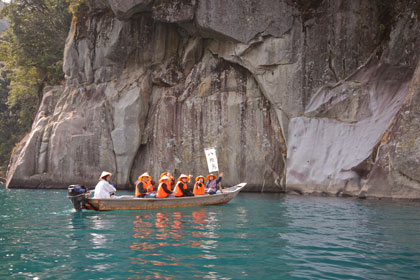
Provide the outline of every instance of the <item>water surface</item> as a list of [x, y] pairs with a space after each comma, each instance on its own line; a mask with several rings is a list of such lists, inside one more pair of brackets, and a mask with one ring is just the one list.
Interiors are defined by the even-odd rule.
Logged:
[[177, 209], [100, 212], [74, 212], [64, 190], [8, 190], [0, 188], [0, 279], [193, 279], [197, 278], [216, 279], [420, 279], [420, 203], [371, 201], [331, 198], [287, 196], [275, 194], [256, 194], [242, 193], [227, 205]]

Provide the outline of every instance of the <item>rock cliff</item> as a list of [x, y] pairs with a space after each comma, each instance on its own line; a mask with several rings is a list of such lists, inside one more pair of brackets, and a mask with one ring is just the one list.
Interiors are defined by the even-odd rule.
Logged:
[[84, 1], [75, 16], [67, 40], [64, 60], [65, 86], [45, 89], [42, 103], [30, 134], [20, 143], [10, 162], [7, 179], [8, 187], [63, 187], [76, 182], [94, 186], [102, 169], [115, 173], [113, 180], [119, 188], [132, 188], [137, 176], [147, 170], [156, 178], [164, 169], [178, 173], [206, 174], [207, 170], [203, 149], [212, 146], [217, 147], [219, 163], [225, 174], [223, 184], [229, 185], [244, 181], [248, 182], [248, 191], [311, 193], [345, 196], [405, 198], [420, 198], [420, 179], [415, 171], [419, 166], [420, 153], [417, 132], [419, 113], [417, 107], [420, 90], [418, 59], [420, 5], [413, 1], [366, 1], [234, 0], [230, 1], [176, 0]]

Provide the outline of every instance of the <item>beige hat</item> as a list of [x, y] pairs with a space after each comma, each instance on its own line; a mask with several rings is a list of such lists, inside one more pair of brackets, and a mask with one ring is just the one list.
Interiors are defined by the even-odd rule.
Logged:
[[160, 180], [160, 181], [169, 180], [170, 180], [170, 177], [169, 177], [165, 175], [161, 177]]
[[139, 175], [138, 180], [140, 180], [144, 177], [148, 177], [151, 178], [151, 176], [147, 173], [149, 172], [147, 172], [143, 173], [140, 177]]
[[184, 174], [181, 174], [178, 179], [178, 181], [181, 181], [182, 178], [190, 179], [188, 178], [190, 177]]
[[207, 180], [204, 176], [200, 175], [201, 176], [196, 177], [195, 181], [199, 181], [200, 177], [201, 178], [205, 181]]
[[[212, 180], [217, 178], [217, 176], [213, 174], [209, 174], [207, 177], [208, 180]], [[214, 179], [211, 179], [212, 178]]]
[[112, 176], [112, 173], [105, 171], [104, 170], [101, 174], [100, 178], [98, 179], [100, 180], [105, 177], [109, 175], [110, 176]]

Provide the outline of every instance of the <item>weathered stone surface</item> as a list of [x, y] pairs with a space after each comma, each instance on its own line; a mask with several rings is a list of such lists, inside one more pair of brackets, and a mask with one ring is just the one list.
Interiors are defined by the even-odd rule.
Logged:
[[326, 86], [321, 88], [308, 105], [305, 112], [305, 116], [310, 117], [335, 119], [342, 122], [357, 122], [372, 116], [372, 111], [369, 105], [370, 103], [370, 96], [366, 88], [363, 88], [361, 83], [357, 82], [350, 82], [341, 83], [335, 86]]
[[[301, 75], [302, 79], [302, 84], [301, 97], [303, 106], [305, 107], [319, 88], [328, 83], [334, 84], [348, 77], [370, 57], [376, 50], [378, 46], [380, 37], [378, 33], [379, 20], [380, 16], [378, 9], [378, 1], [344, 1], [340, 0], [331, 2], [327, 1], [297, 1], [304, 3], [299, 9], [303, 21], [302, 26], [303, 30], [302, 63]], [[315, 8], [308, 7], [309, 3], [318, 3]]]
[[419, 199], [420, 197], [420, 173], [418, 172], [420, 164], [420, 139], [419, 135], [420, 127], [420, 111], [418, 105], [420, 101], [420, 64], [414, 75], [404, 104], [389, 130], [382, 140], [381, 146], [378, 149], [377, 161], [368, 177], [367, 181], [360, 193], [360, 196]]
[[191, 21], [195, 18], [194, 17], [197, 0], [155, 0], [153, 5], [152, 14], [154, 19], [159, 21], [171, 23], [179, 23]]
[[293, 16], [293, 8], [288, 5], [286, 1], [278, 0], [268, 0], [264, 1], [250, 0], [232, 0], [228, 1], [220, 0], [215, 0], [211, 1], [198, 1], [198, 5], [196, 13], [196, 21], [198, 25], [204, 31], [201, 33], [204, 37], [213, 36], [227, 38], [244, 43], [247, 43], [257, 36], [272, 35], [276, 37], [281, 37], [291, 29], [294, 23]]
[[419, 18], [415, 2], [398, 5], [381, 1], [313, 1], [281, 0], [211, 1], [193, 0], [117, 1], [88, 1], [69, 33], [65, 53], [66, 87], [46, 93], [32, 130], [18, 147], [12, 159], [7, 177], [9, 187], [61, 187], [73, 182], [94, 185], [101, 170], [114, 172], [113, 180], [119, 188], [130, 188], [138, 175], [147, 170], [156, 178], [163, 170], [179, 173], [205, 174], [207, 170], [203, 151], [204, 147], [217, 146], [220, 167], [226, 173], [222, 183], [228, 185], [247, 180], [248, 190], [381, 197], [418, 197], [417, 157], [416, 110], [418, 86], [413, 72], [418, 63]]
[[[302, 193], [321, 193], [367, 197], [412, 198], [418, 198], [419, 186], [413, 174], [418, 165], [414, 160], [419, 154], [412, 150], [399, 157], [393, 153], [397, 149], [396, 142], [391, 142], [386, 145], [380, 145], [394, 135], [396, 128], [409, 127], [409, 122], [406, 127], [401, 123], [395, 124], [395, 116], [404, 101], [412, 106], [417, 103], [405, 99], [411, 79], [416, 76], [413, 72], [413, 58], [419, 57], [410, 44], [418, 39], [413, 37], [419, 30], [418, 20], [413, 18], [412, 14], [400, 17], [390, 35], [390, 40], [379, 62], [372, 61], [335, 87], [327, 86], [318, 91], [306, 108], [306, 115], [314, 118], [300, 118], [292, 119], [289, 125], [290, 130], [288, 152], [286, 181], [287, 189], [298, 190]], [[358, 107], [359, 99], [368, 95], [369, 107]], [[353, 107], [342, 108], [341, 103], [342, 99], [352, 101]], [[405, 139], [415, 139], [414, 135], [406, 131]], [[350, 100], [348, 98], [355, 85], [357, 90]], [[347, 124], [349, 112], [352, 112], [351, 124]], [[410, 27], [403, 30], [400, 26], [407, 26], [407, 20]], [[353, 110], [351, 108], [358, 108], [358, 112]], [[411, 85], [412, 90], [417, 86]], [[407, 111], [403, 108], [401, 112]]]
[[118, 18], [122, 20], [126, 20], [130, 19], [130, 17], [137, 13], [151, 10], [152, 4], [154, 0], [108, 0], [109, 3], [112, 10], [116, 16]]
[[[207, 174], [207, 168], [203, 148], [215, 145], [218, 149], [220, 166], [225, 172], [224, 184], [235, 184], [239, 181], [248, 180], [250, 190], [260, 190], [261, 173], [264, 179], [263, 191], [278, 191], [284, 189], [284, 163], [281, 159], [285, 149], [276, 114], [262, 93], [251, 73], [242, 67], [214, 57], [208, 50], [203, 57], [205, 46], [200, 38], [181, 38], [175, 26], [154, 23], [149, 15], [138, 16], [129, 21], [119, 21], [104, 14], [93, 16], [88, 24], [81, 23], [73, 25], [79, 30], [71, 30], [66, 49], [64, 68], [68, 85], [53, 110], [41, 106], [38, 116], [44, 115], [52, 110], [54, 117], [41, 124], [37, 124], [32, 137], [40, 140], [32, 141], [28, 151], [43, 153], [41, 163], [36, 163], [36, 172], [20, 168], [18, 163], [12, 163], [21, 173], [11, 171], [9, 187], [28, 186], [38, 177], [40, 187], [62, 186], [77, 181], [93, 186], [101, 169], [114, 172], [113, 180], [119, 188], [130, 187], [139, 174], [147, 170], [156, 178], [163, 170], [169, 170], [177, 174], [181, 172]], [[27, 164], [33, 164], [24, 150], [21, 155]], [[56, 175], [69, 171], [69, 178], [58, 179]], [[121, 60], [116, 59], [117, 49]], [[11, 174], [17, 174], [21, 180]], [[90, 31], [82, 33], [85, 28]]]
[[[395, 115], [401, 107], [406, 95], [408, 84], [412, 76], [412, 69], [386, 65], [378, 66], [375, 62], [373, 65], [364, 69], [353, 78], [365, 88], [369, 95], [369, 106], [372, 115], [353, 123], [344, 122], [326, 118], [321, 119], [301, 117], [291, 119], [289, 126], [286, 184], [293, 189], [301, 188], [302, 193], [311, 192], [337, 194], [344, 192], [357, 196], [363, 184], [361, 175], [353, 169], [358, 166], [369, 157], [390, 125]], [[320, 99], [324, 99], [324, 93], [320, 91]]]
[[201, 58], [203, 54], [203, 40], [200, 38], [190, 38], [184, 45], [184, 47], [182, 53], [183, 53], [181, 61], [181, 66], [184, 70], [184, 74], [189, 74], [192, 69], [195, 65]]
[[92, 15], [99, 14], [104, 12], [108, 12], [109, 10], [110, 4], [109, 6], [108, 0], [83, 0], [85, 1], [80, 1], [80, 6], [81, 10], [85, 10], [83, 12], [83, 14], [88, 13], [85, 15]]
[[[31, 188], [42, 187], [53, 188], [72, 183], [75, 177], [83, 181], [92, 181], [97, 179], [96, 168], [100, 167], [109, 170], [115, 170], [115, 161], [111, 160], [113, 156], [112, 144], [106, 143], [101, 146], [96, 144], [102, 139], [109, 139], [109, 128], [103, 125], [108, 113], [102, 102], [92, 107], [92, 99], [97, 99], [101, 96], [92, 96], [87, 89], [74, 90], [73, 92], [65, 92], [63, 97], [63, 88], [55, 88], [45, 94], [33, 130], [21, 143], [22, 150], [17, 152], [11, 163], [9, 171], [13, 176], [8, 176], [8, 185]], [[66, 104], [58, 111], [52, 109], [52, 105], [56, 105], [58, 98], [66, 98], [57, 104]], [[76, 95], [80, 102], [74, 103]], [[88, 120], [100, 120], [94, 122]]]
[[249, 190], [259, 190], [261, 186], [260, 180], [263, 175], [265, 191], [278, 191], [282, 189], [281, 182], [283, 163], [278, 161], [282, 151], [281, 138], [276, 117], [251, 75], [244, 69], [219, 59], [214, 59], [211, 54], [207, 53], [191, 72], [187, 78], [185, 91], [178, 93], [177, 89], [162, 88], [153, 93], [163, 97], [156, 103], [156, 108], [148, 123], [148, 141], [140, 150], [134, 167], [132, 180], [143, 170], [152, 170], [155, 177], [163, 170], [170, 170], [176, 173], [207, 174], [207, 164], [203, 153], [204, 148], [213, 146], [217, 147], [219, 164], [225, 173], [224, 184], [230, 185], [247, 178]]
[[[148, 63], [155, 58], [153, 55], [146, 55], [153, 53], [152, 48], [154, 44], [154, 39], [158, 40], [161, 38], [165, 40], [165, 34], [157, 38], [153, 38], [154, 23], [149, 15], [142, 16], [129, 21], [120, 21], [107, 15], [91, 17], [89, 21], [82, 21], [80, 20], [73, 24], [68, 36], [64, 56], [64, 64], [63, 68], [68, 82], [79, 84], [103, 83], [108, 82], [120, 76], [125, 66], [126, 68], [132, 62], [130, 57], [135, 57], [140, 62]], [[160, 26], [156, 28], [161, 32], [166, 32], [166, 28]], [[165, 41], [156, 43], [157, 46]], [[155, 55], [160, 54], [155, 51]]]

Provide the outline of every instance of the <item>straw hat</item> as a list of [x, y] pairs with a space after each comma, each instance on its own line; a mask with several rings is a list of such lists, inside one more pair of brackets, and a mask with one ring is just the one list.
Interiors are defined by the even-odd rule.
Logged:
[[195, 181], [199, 181], [200, 177], [201, 178], [205, 181], [207, 180], [204, 176], [200, 175], [201, 176], [196, 177]]
[[210, 178], [216, 179], [217, 177], [217, 176], [213, 174], [209, 174], [207, 177], [208, 180], [213, 180]]
[[109, 175], [110, 176], [112, 176], [112, 173], [105, 171], [104, 170], [101, 174], [100, 178], [99, 176], [99, 180], [100, 180], [105, 177]]
[[166, 180], [170, 180], [170, 177], [169, 177], [165, 175], [160, 178], [160, 182]]
[[178, 181], [181, 181], [182, 178], [186, 178], [188, 181], [189, 178], [190, 177], [184, 174], [181, 174], [178, 179]]
[[139, 175], [138, 180], [142, 180], [143, 177], [149, 177], [151, 180], [151, 176], [147, 173], [149, 172], [147, 172], [143, 173], [140, 177]]

